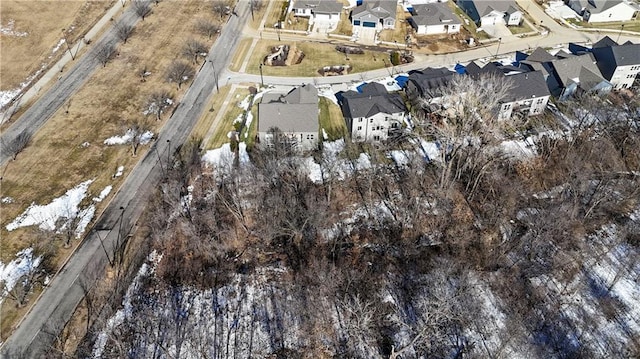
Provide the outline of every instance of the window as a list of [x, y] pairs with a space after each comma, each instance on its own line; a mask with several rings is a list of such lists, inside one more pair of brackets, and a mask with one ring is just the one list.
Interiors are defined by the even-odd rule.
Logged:
[[359, 131], [363, 130], [362, 129], [362, 126], [358, 126], [357, 129]]
[[536, 104], [538, 104], [538, 105], [543, 103], [544, 102], [544, 98], [539, 98], [536, 100]]
[[360, 20], [354, 20], [353, 23], [354, 26], [356, 26], [360, 25]]
[[379, 141], [380, 140], [380, 136], [376, 135], [374, 137], [373, 135], [373, 139], [376, 141]]
[[394, 122], [391, 124], [391, 128], [398, 128], [398, 124], [399, 125], [397, 122]]
[[307, 140], [313, 140], [315, 136], [312, 134], [308, 134], [307, 136]]
[[373, 123], [374, 119], [372, 117], [370, 120], [370, 123]]
[[362, 122], [362, 118], [358, 118], [358, 122]]

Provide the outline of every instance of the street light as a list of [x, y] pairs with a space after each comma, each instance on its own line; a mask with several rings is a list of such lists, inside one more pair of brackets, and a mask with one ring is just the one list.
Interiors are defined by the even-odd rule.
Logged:
[[260, 72], [261, 82], [262, 87], [264, 87], [263, 73], [262, 69], [263, 65], [261, 62], [259, 65]]
[[169, 139], [166, 140], [168, 146], [167, 153], [168, 151], [167, 170], [167, 172], [170, 168], [169, 166], [170, 162], [171, 150], [170, 151], [171, 144]]
[[217, 92], [219, 92], [219, 89], [218, 76], [215, 69], [215, 66], [212, 60], [210, 59], [206, 60], [211, 64], [213, 71], [214, 78]]
[[624, 24], [621, 24], [621, 29], [616, 40], [616, 43], [619, 43], [619, 40], [624, 28]]
[[498, 45], [495, 56], [497, 58], [499, 51], [499, 50], [501, 43], [501, 37], [497, 40], [499, 40]]

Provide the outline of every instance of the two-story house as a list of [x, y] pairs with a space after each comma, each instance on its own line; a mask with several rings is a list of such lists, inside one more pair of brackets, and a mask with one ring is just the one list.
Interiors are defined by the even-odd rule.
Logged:
[[591, 23], [598, 22], [604, 22], [627, 21], [637, 18], [640, 11], [640, 6], [636, 3], [630, 0], [568, 0], [567, 5], [571, 8], [586, 21]]
[[408, 115], [408, 111], [401, 96], [396, 93], [388, 93], [384, 85], [376, 83], [368, 83], [360, 88], [361, 92], [349, 91], [341, 94], [341, 99], [340, 103], [343, 115], [345, 119], [348, 130], [354, 142], [372, 142], [385, 141], [400, 131], [404, 118]]
[[611, 40], [606, 42], [609, 45], [604, 45], [605, 41], [600, 41], [592, 46], [591, 51], [597, 62], [597, 65], [604, 77], [617, 89], [631, 88], [636, 78], [640, 73], [640, 44], [627, 43], [620, 45], [616, 44]]
[[436, 2], [435, 3], [421, 4], [413, 5], [410, 9], [411, 16], [409, 22], [416, 32], [416, 34], [425, 35], [460, 33], [461, 23], [459, 18], [454, 14], [446, 3]]
[[478, 26], [487, 26], [499, 24], [505, 24], [511, 26], [518, 26], [522, 21], [523, 15], [517, 6], [514, 0], [458, 0], [457, 4]]
[[384, 29], [394, 29], [395, 27], [398, 2], [394, 0], [364, 0], [361, 5], [356, 6], [352, 11], [351, 16], [351, 21], [354, 28], [359, 27], [375, 28], [379, 30]]
[[339, 2], [331, 0], [296, 0], [293, 4], [292, 9], [294, 16], [305, 17], [311, 18], [315, 21], [324, 21], [336, 23], [340, 20], [340, 14], [344, 5]]
[[274, 93], [264, 94], [261, 102], [258, 106], [258, 135], [261, 146], [272, 147], [278, 144], [297, 150], [312, 150], [318, 147], [319, 133], [319, 123], [318, 90], [312, 85], [308, 84], [295, 88], [286, 94]]
[[507, 97], [501, 101], [498, 111], [498, 119], [503, 120], [510, 119], [514, 114], [518, 113], [524, 116], [531, 116], [543, 113], [547, 105], [550, 95], [545, 79], [541, 71], [531, 71], [529, 72], [517, 73], [510, 75], [505, 75], [508, 80], [513, 86], [508, 92]]

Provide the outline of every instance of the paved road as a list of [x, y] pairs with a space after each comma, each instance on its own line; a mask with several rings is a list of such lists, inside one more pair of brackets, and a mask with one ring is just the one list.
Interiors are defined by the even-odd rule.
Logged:
[[[215, 88], [214, 69], [226, 68], [239, 39], [237, 35], [248, 20], [249, 10], [246, 2], [241, 2], [236, 9], [237, 16], [232, 16], [208, 54], [211, 61], [206, 63], [199, 72], [177, 109], [165, 125], [152, 147], [146, 155], [132, 171], [90, 234], [76, 251], [61, 271], [49, 285], [25, 319], [0, 349], [0, 358], [14, 358], [23, 355], [30, 358], [39, 357], [41, 353], [54, 338], [46, 332], [57, 330], [55, 323], [66, 323], [83, 297], [83, 292], [80, 284], [84, 279], [103, 272], [107, 262], [101, 243], [101, 237], [106, 249], [111, 252], [117, 242], [120, 224], [135, 223], [147, 203], [148, 196], [155, 188], [162, 175], [162, 169], [167, 163], [169, 154], [187, 139], [199, 118], [210, 96]], [[158, 166], [159, 159], [163, 165]]]
[[[6, 130], [1, 134], [0, 139], [3, 143], [9, 143], [19, 134], [26, 130], [33, 134], [46, 123], [46, 122], [58, 109], [62, 105], [68, 100], [73, 93], [81, 87], [99, 65], [96, 55], [99, 50], [108, 44], [116, 44], [118, 41], [114, 28], [112, 26], [99, 40], [94, 43], [85, 55], [77, 59], [74, 66], [69, 69], [63, 77], [54, 84], [51, 88], [18, 119]], [[125, 23], [135, 25], [139, 18], [130, 5], [127, 10], [123, 13], [120, 19]], [[2, 149], [0, 152], [0, 166], [4, 165], [11, 155]]]

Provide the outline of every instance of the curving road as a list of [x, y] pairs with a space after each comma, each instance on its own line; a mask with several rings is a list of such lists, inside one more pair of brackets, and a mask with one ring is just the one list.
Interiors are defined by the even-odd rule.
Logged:
[[[0, 358], [38, 358], [54, 339], [53, 333], [60, 330], [69, 319], [84, 295], [80, 282], [93, 281], [98, 273], [103, 273], [108, 262], [103, 247], [112, 254], [115, 243], [119, 242], [118, 233], [121, 225], [134, 224], [144, 209], [149, 195], [161, 178], [162, 170], [168, 161], [168, 155], [179, 145], [186, 141], [215, 88], [214, 69], [225, 68], [239, 40], [238, 34], [248, 20], [249, 12], [248, 3], [242, 1], [236, 8], [236, 16], [232, 16], [209, 52], [209, 62], [205, 63], [174, 113], [164, 126], [157, 139], [145, 156], [132, 171], [115, 196], [92, 231], [39, 298], [32, 309], [0, 349]], [[40, 109], [53, 99], [39, 100], [35, 106]], [[55, 87], [47, 94], [56, 97], [56, 91], [60, 91], [60, 87]], [[96, 66], [92, 58], [85, 66]], [[46, 119], [38, 123], [40, 127]]]
[[[227, 81], [236, 83], [245, 82], [260, 83], [260, 75], [234, 73], [221, 70], [226, 68], [240, 38], [239, 35], [249, 18], [248, 1], [241, 0], [235, 10], [237, 15], [231, 17], [209, 53], [209, 59], [200, 70], [179, 106], [165, 125], [152, 147], [132, 171], [113, 199], [92, 231], [39, 298], [32, 309], [0, 349], [0, 358], [39, 357], [55, 337], [49, 333], [57, 331], [66, 323], [83, 297], [83, 292], [80, 283], [86, 280], [93, 281], [98, 273], [102, 273], [107, 263], [106, 251], [112, 253], [115, 245], [119, 240], [119, 228], [125, 223], [135, 223], [145, 207], [148, 196], [161, 178], [163, 169], [172, 151], [186, 140], [196, 123], [216, 85], [216, 76], [223, 83]], [[387, 76], [392, 72], [402, 72], [429, 66], [441, 66], [494, 56], [499, 48], [501, 54], [538, 46], [546, 47], [571, 42], [589, 42], [600, 38], [600, 34], [584, 34], [575, 30], [550, 26], [552, 32], [546, 37], [539, 36], [523, 39], [512, 37], [490, 47], [481, 47], [461, 53], [429, 56], [423, 61], [407, 65], [344, 76], [323, 78], [299, 77], [263, 77], [266, 84], [296, 85], [304, 83], [331, 84], [365, 80]], [[94, 46], [71, 70], [2, 135], [2, 140], [9, 140], [26, 128], [35, 132], [71, 94], [83, 84], [98, 64], [93, 53], [104, 43], [115, 41], [115, 37], [111, 29]], [[135, 23], [137, 19], [130, 9], [122, 15], [124, 21]], [[538, 22], [541, 15], [531, 8], [529, 12]], [[5, 163], [8, 154], [1, 153], [0, 163]], [[637, 41], [638, 37], [622, 36], [622, 40], [632, 39]]]

